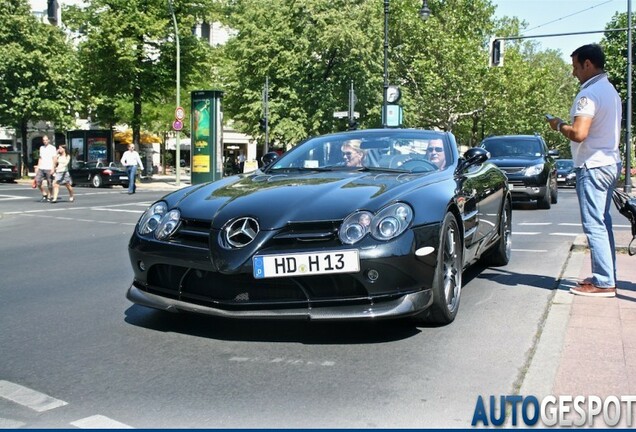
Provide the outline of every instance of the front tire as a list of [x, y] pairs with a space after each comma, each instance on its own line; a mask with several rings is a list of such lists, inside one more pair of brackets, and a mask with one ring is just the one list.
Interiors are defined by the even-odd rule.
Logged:
[[456, 219], [452, 213], [447, 213], [443, 221], [440, 236], [437, 258], [437, 264], [432, 288], [433, 296], [433, 302], [430, 308], [418, 314], [415, 318], [417, 323], [431, 323], [439, 325], [445, 325], [451, 323], [455, 318], [459, 308], [462, 285], [463, 255], [463, 247], [458, 224]]
[[543, 197], [539, 198], [537, 201], [537, 208], [540, 209], [550, 209], [551, 207], [551, 200], [552, 202], [551, 193], [551, 188], [549, 183], [548, 183]]

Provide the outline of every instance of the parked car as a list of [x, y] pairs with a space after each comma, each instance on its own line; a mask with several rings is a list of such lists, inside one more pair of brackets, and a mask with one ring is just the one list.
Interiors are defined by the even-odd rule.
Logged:
[[[172, 192], [150, 206], [140, 218], [129, 241], [129, 256], [135, 276], [126, 296], [134, 303], [171, 312], [189, 311], [234, 318], [287, 318], [321, 320], [344, 320], [413, 317], [416, 322], [430, 321], [442, 324], [453, 322], [459, 308], [463, 268], [479, 259], [491, 265], [506, 265], [511, 255], [511, 202], [505, 174], [487, 160], [487, 151], [472, 147], [460, 158], [452, 133], [403, 129], [378, 129], [334, 134], [310, 138], [257, 171], [226, 177], [215, 182], [194, 185]], [[426, 145], [433, 139], [441, 139], [447, 167], [439, 169], [427, 159]], [[353, 155], [344, 145], [356, 142], [363, 154], [360, 166], [347, 166]]]
[[84, 185], [91, 186], [96, 188], [105, 187], [116, 185], [127, 188], [129, 181], [127, 172], [123, 166], [118, 162], [105, 163], [100, 161], [90, 161], [86, 162], [80, 161], [73, 161], [72, 165], [69, 171], [74, 185]]
[[557, 175], [557, 181], [559, 185], [570, 186], [576, 186], [576, 174], [574, 164], [572, 159], [559, 159], [556, 161]]
[[549, 150], [543, 138], [538, 135], [517, 135], [493, 136], [485, 138], [480, 145], [490, 153], [490, 161], [495, 164], [505, 172], [508, 178], [513, 200], [518, 201], [526, 201], [537, 200], [537, 208], [548, 209], [558, 201], [557, 172], [554, 157], [558, 157], [558, 150]]
[[14, 163], [6, 159], [0, 157], [0, 180], [8, 182], [15, 182], [19, 177], [19, 171], [18, 166]]

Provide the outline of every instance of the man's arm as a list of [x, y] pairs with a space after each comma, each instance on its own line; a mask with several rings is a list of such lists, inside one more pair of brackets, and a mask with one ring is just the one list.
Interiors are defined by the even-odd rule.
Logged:
[[571, 125], [556, 117], [548, 121], [552, 129], [560, 132], [567, 138], [575, 142], [583, 142], [588, 137], [593, 118], [588, 116], [576, 116], [572, 125]]

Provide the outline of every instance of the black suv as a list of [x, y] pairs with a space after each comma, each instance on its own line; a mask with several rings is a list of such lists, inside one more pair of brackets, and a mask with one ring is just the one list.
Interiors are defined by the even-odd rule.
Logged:
[[505, 172], [508, 178], [513, 200], [522, 201], [536, 200], [538, 208], [549, 209], [552, 204], [556, 204], [558, 199], [557, 172], [554, 157], [558, 157], [558, 150], [549, 150], [543, 138], [539, 135], [508, 135], [506, 136], [493, 136], [485, 138], [480, 145], [490, 153], [489, 160]]

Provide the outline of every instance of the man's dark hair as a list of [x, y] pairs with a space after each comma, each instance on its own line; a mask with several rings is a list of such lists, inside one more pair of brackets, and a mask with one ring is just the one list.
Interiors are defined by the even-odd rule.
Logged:
[[576, 57], [578, 62], [582, 65], [588, 59], [592, 64], [598, 68], [603, 69], [605, 61], [605, 56], [602, 49], [600, 45], [596, 44], [588, 44], [582, 46], [578, 48], [572, 52], [571, 57]]

